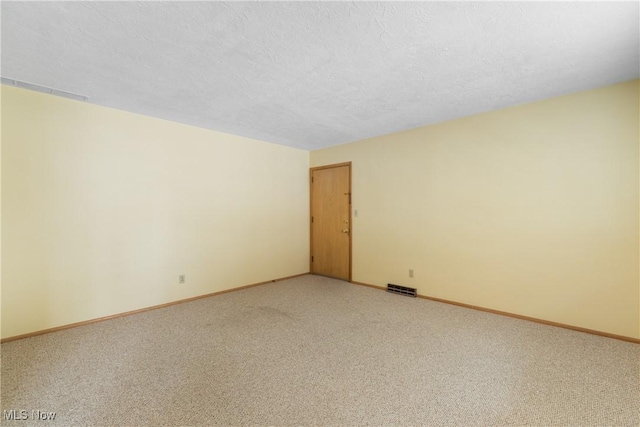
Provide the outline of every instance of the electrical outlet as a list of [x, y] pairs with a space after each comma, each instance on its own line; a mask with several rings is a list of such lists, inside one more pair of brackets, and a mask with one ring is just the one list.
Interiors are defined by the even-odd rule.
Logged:
[[409, 277], [412, 278], [414, 277], [414, 271], [413, 269], [409, 269]]
[[186, 276], [184, 275], [179, 275], [179, 284], [184, 284], [186, 280]]

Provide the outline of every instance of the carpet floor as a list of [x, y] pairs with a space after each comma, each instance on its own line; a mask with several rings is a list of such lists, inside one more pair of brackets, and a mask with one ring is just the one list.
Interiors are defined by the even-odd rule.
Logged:
[[[2, 425], [39, 426], [90, 426], [261, 425], [290, 426], [294, 425], [487, 426], [537, 425], [640, 426], [640, 345], [420, 299], [413, 299], [318, 276], [304, 276], [1, 345], [1, 410], [26, 411], [27, 420], [9, 421], [4, 411]], [[54, 421], [36, 421], [34, 411], [56, 412]]]

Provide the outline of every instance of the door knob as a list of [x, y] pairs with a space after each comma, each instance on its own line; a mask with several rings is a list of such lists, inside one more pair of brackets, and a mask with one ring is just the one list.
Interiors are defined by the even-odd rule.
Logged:
[[348, 234], [349, 234], [349, 229], [343, 229], [342, 232]]

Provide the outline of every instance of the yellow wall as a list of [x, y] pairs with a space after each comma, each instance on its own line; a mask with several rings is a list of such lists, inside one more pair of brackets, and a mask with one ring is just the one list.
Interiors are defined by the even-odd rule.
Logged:
[[[10, 87], [2, 85], [2, 338], [136, 309], [308, 271], [308, 152]], [[178, 274], [186, 274], [186, 284], [178, 285]]]
[[2, 119], [2, 91], [0, 88], [0, 333], [2, 329], [2, 264], [2, 243], [1, 245], [2, 239], [2, 181]]
[[[353, 207], [359, 214], [353, 217], [353, 280], [385, 287], [390, 282], [417, 288], [421, 294], [636, 338], [640, 338], [639, 231], [639, 81], [611, 86], [312, 152], [311, 166], [353, 161]], [[408, 278], [408, 269], [415, 269], [415, 279]]]
[[[354, 217], [353, 280], [383, 286], [390, 282], [415, 287], [422, 294], [627, 336], [640, 338], [640, 196], [640, 138], [639, 81], [626, 83], [312, 152], [311, 166], [352, 161]], [[18, 89], [2, 85], [2, 229], [2, 338], [308, 271], [308, 152]], [[187, 274], [187, 284], [177, 285], [178, 274]], [[415, 270], [415, 279], [407, 277], [410, 268]]]

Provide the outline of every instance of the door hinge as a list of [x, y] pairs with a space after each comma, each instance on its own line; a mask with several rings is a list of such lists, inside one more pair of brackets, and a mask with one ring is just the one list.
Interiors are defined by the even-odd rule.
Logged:
[[314, 183], [314, 177], [311, 177], [311, 183]]
[[311, 257], [311, 262], [315, 261], [314, 260], [314, 258], [312, 255]]
[[312, 224], [314, 222], [314, 218], [312, 215], [311, 220]]

